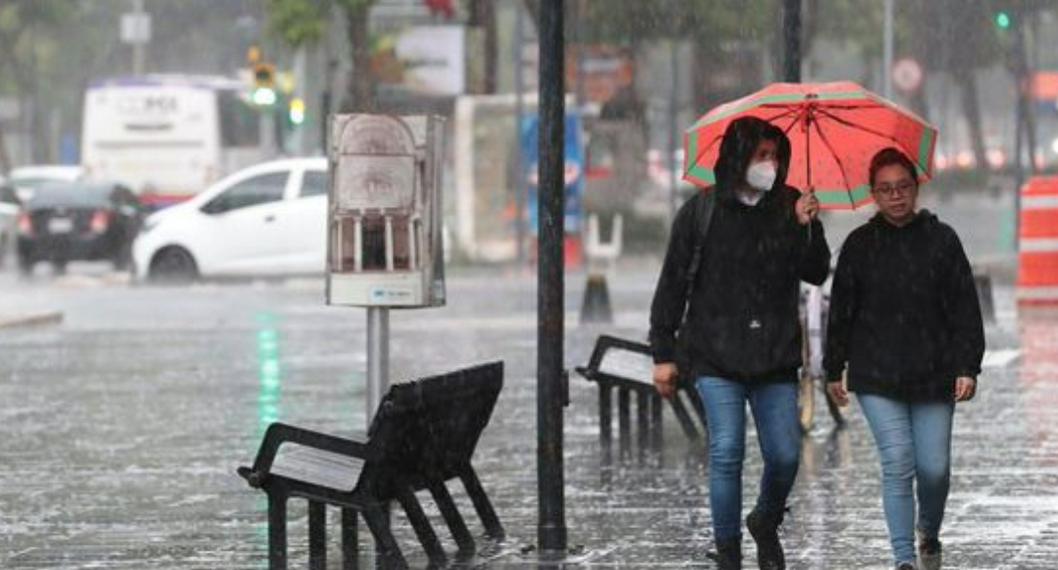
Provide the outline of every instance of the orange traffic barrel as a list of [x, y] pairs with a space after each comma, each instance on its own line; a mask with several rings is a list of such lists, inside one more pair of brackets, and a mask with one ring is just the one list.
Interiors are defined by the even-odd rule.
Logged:
[[1033, 177], [1021, 189], [1019, 248], [1018, 301], [1024, 303], [1058, 303], [1058, 177]]

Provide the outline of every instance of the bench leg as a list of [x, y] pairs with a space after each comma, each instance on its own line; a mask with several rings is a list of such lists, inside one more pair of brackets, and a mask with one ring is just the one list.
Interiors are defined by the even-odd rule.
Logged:
[[698, 440], [699, 434], [692, 421], [680, 397], [679, 391], [670, 401], [676, 416], [687, 438], [691, 440]]
[[605, 383], [599, 382], [599, 411], [600, 433], [600, 444], [603, 464], [612, 464], [612, 387]]
[[619, 448], [620, 458], [623, 460], [629, 455], [630, 451], [631, 427], [630, 422], [630, 394], [628, 389], [622, 388], [618, 388], [618, 395], [619, 438]]
[[473, 468], [468, 465], [463, 471], [460, 477], [480, 519], [486, 530], [487, 535], [497, 540], [503, 540], [506, 536], [503, 528], [488, 497], [485, 492]]
[[662, 411], [663, 399], [655, 392], [651, 397], [651, 429], [652, 439], [651, 444], [655, 450], [661, 450], [663, 446], [663, 422]]
[[462, 516], [459, 512], [444, 482], [437, 482], [430, 485], [429, 489], [434, 500], [442, 514], [459, 549], [460, 553], [473, 553], [475, 549], [475, 542]]
[[703, 428], [703, 434], [708, 438], [708, 425], [705, 413], [704, 403], [701, 399], [699, 392], [693, 388], [685, 390], [691, 402], [695, 412]]
[[398, 499], [409, 519], [416, 534], [423, 546], [429, 558], [431, 565], [436, 564], [443, 566], [446, 562], [446, 555], [441, 544], [412, 489], [405, 486], [398, 494]]
[[269, 535], [269, 570], [287, 570], [287, 564], [287, 496], [276, 493], [268, 493], [269, 511], [268, 515]]
[[310, 570], [326, 570], [327, 565], [326, 560], [326, 505], [315, 501], [309, 501], [309, 566]]
[[645, 461], [647, 449], [649, 444], [649, 409], [651, 394], [644, 390], [636, 392], [637, 424], [637, 437], [638, 459], [641, 464]]
[[342, 508], [341, 513], [342, 518], [341, 521], [343, 564], [343, 570], [357, 570], [359, 565], [358, 532], [358, 514], [356, 510], [351, 508]]
[[407, 563], [391, 531], [388, 513], [380, 506], [376, 505], [366, 508], [362, 513], [375, 540], [376, 550], [377, 566], [402, 570], [408, 568]]

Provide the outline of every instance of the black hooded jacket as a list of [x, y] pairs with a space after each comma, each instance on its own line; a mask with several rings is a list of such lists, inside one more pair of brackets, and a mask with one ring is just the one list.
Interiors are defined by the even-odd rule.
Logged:
[[764, 131], [751, 125], [743, 131], [735, 130], [737, 141], [725, 137], [716, 171], [718, 185], [703, 192], [717, 192], [717, 200], [691, 299], [687, 299], [687, 272], [698, 234], [696, 204], [705, 195], [700, 192], [681, 207], [673, 224], [666, 256], [652, 303], [649, 336], [655, 363], [678, 362], [691, 370], [680, 370], [681, 376], [695, 378], [707, 374], [744, 382], [796, 381], [796, 370], [801, 364], [801, 331], [798, 318], [799, 280], [820, 284], [827, 278], [830, 254], [821, 223], [814, 221], [808, 227], [798, 224], [794, 208], [800, 192], [784, 184], [790, 158], [789, 143], [783, 138], [778, 151], [779, 165], [775, 186], [754, 206], [743, 205], [735, 195], [735, 186], [740, 183]]
[[877, 394], [905, 401], [952, 400], [957, 376], [977, 377], [985, 347], [982, 319], [971, 268], [955, 230], [924, 209], [904, 227], [893, 226], [879, 214], [850, 234], [843, 245], [832, 288], [827, 345], [824, 362], [828, 381], [839, 381], [848, 363], [848, 388], [853, 391]]

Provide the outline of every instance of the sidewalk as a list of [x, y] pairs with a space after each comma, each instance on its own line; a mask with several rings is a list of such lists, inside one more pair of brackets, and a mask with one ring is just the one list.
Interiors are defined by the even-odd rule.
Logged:
[[[233, 470], [252, 459], [264, 426], [275, 419], [341, 435], [363, 426], [363, 312], [321, 307], [317, 292], [265, 287], [203, 287], [181, 291], [183, 305], [171, 306], [171, 289], [80, 290], [68, 307], [73, 324], [46, 334], [16, 331], [6, 334], [0, 367], [0, 567], [14, 569], [261, 569], [267, 561], [265, 502]], [[1052, 570], [1058, 558], [1058, 318], [1054, 311], [1023, 312], [1016, 322], [1009, 289], [997, 289], [1000, 324], [988, 329], [990, 355], [977, 400], [961, 407], [956, 419], [953, 486], [944, 532], [946, 569]], [[475, 465], [510, 536], [470, 566], [494, 568], [532, 568], [536, 530], [535, 321], [531, 280], [451, 279], [446, 309], [393, 313], [393, 374], [400, 379], [498, 358], [506, 361], [505, 389], [476, 454]], [[708, 510], [707, 467], [700, 445], [689, 445], [668, 412], [663, 456], [600, 468], [595, 386], [573, 375], [570, 406], [565, 414], [566, 510], [572, 568], [713, 568], [705, 556], [712, 544]], [[875, 448], [856, 408], [849, 429], [833, 433], [824, 411], [818, 408], [817, 429], [806, 437], [803, 462], [784, 533], [791, 569], [889, 569]], [[568, 321], [566, 362], [570, 367], [585, 363], [598, 333], [642, 339], [645, 329], [644, 296], [649, 296], [653, 275], [629, 275], [611, 288], [618, 326], [585, 328]], [[306, 511], [302, 501], [290, 504], [291, 568], [304, 567], [307, 548]], [[266, 330], [275, 335], [280, 387], [266, 394], [257, 339]], [[744, 506], [750, 508], [761, 466], [752, 429], [747, 439]], [[401, 514], [396, 516], [398, 539], [416, 568], [427, 562]], [[455, 548], [428, 496], [421, 497], [448, 550]], [[340, 568], [337, 528], [330, 528], [330, 568]], [[578, 307], [583, 282], [570, 279], [567, 308]], [[368, 533], [362, 526], [363, 568], [371, 561]], [[463, 511], [472, 512], [458, 486], [451, 487]], [[752, 545], [745, 543], [746, 568], [755, 567]]]

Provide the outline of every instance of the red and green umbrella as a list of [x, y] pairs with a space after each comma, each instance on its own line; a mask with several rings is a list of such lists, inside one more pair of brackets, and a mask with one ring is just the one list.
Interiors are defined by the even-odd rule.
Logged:
[[853, 82], [836, 82], [821, 84], [776, 83], [745, 97], [719, 106], [700, 118], [684, 135], [685, 152], [684, 179], [703, 187], [713, 186], [716, 181], [714, 169], [724, 133], [730, 122], [741, 117], [752, 116], [766, 120], [783, 130], [791, 140], [792, 154], [787, 184], [803, 190], [813, 186], [822, 207], [828, 209], [854, 209], [871, 201], [869, 182], [869, 164], [875, 153], [886, 147], [895, 147], [901, 150], [915, 163], [920, 183], [929, 180], [933, 173], [933, 154], [938, 130], [915, 114]]

